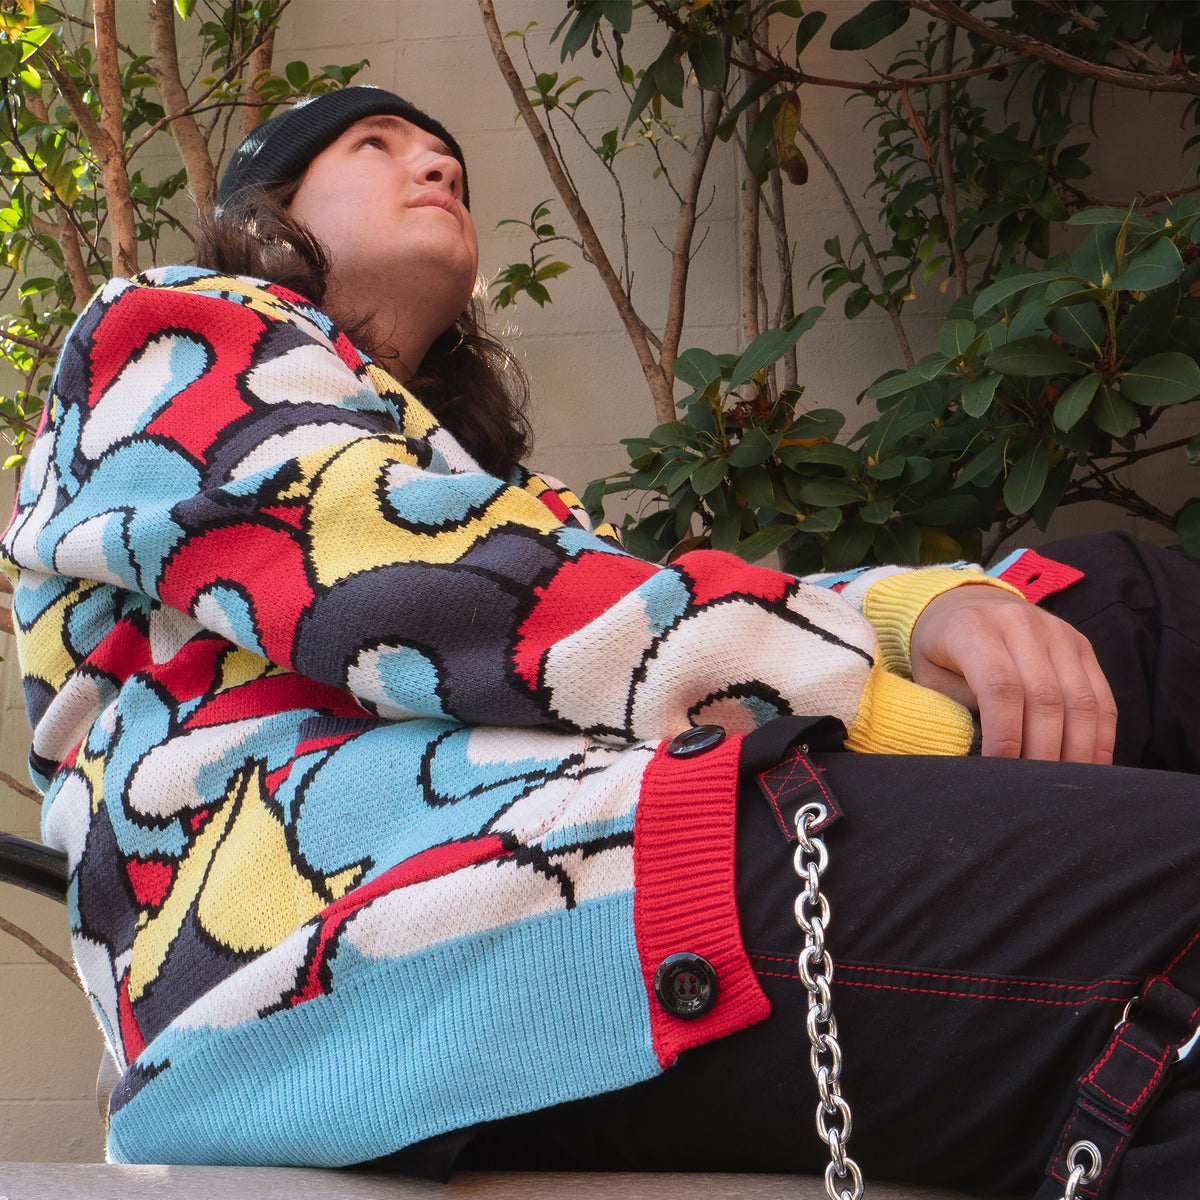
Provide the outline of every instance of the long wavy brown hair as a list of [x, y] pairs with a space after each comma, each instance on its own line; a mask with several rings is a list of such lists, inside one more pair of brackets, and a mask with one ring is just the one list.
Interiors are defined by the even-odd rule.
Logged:
[[[506, 478], [530, 448], [531, 428], [526, 414], [529, 381], [513, 354], [484, 328], [482, 299], [477, 295], [455, 323], [435, 340], [406, 387], [418, 397], [488, 473]], [[288, 288], [322, 306], [331, 267], [328, 252], [292, 214], [289, 207], [301, 182], [298, 178], [253, 191], [218, 210], [201, 211], [197, 217], [196, 264], [225, 273], [257, 277]], [[362, 352], [377, 358], [379, 351], [369, 333], [369, 316], [325, 310]]]

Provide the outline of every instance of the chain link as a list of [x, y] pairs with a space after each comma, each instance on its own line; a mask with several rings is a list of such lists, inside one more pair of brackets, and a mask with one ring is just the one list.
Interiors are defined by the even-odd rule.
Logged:
[[829, 902], [820, 890], [820, 878], [828, 863], [828, 852], [823, 840], [809, 831], [828, 816], [824, 805], [812, 801], [801, 807], [795, 818], [798, 843], [793, 860], [794, 869], [804, 887], [795, 900], [795, 918], [805, 937], [805, 946], [798, 959], [798, 971], [809, 995], [806, 1029], [811, 1046], [809, 1058], [819, 1095], [816, 1113], [817, 1131], [830, 1150], [830, 1162], [825, 1171], [825, 1187], [829, 1200], [861, 1200], [864, 1192], [861, 1170], [845, 1150], [852, 1128], [851, 1111], [840, 1090], [842, 1059], [832, 1007], [830, 984], [834, 965], [825, 945], [825, 933], [829, 918]]

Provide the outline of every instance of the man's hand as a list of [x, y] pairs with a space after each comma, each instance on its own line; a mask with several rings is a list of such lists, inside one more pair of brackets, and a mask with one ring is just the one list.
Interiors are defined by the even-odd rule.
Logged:
[[982, 585], [961, 585], [932, 599], [918, 618], [911, 637], [912, 676], [917, 683], [941, 692], [979, 714], [983, 732], [982, 754], [1005, 757], [1102, 763], [1112, 762], [1117, 715], [1115, 702], [1088, 640], [1066, 623], [1006, 590]]

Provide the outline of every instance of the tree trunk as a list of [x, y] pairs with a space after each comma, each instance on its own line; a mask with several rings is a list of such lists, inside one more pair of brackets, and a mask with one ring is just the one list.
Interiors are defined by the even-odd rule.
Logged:
[[149, 0], [149, 18], [154, 72], [166, 114], [170, 121], [170, 130], [183, 161], [194, 201], [200, 208], [207, 208], [215, 200], [216, 184], [215, 171], [207, 143], [195, 119], [188, 110], [189, 99], [180, 76], [175, 29], [175, 10], [171, 0]]

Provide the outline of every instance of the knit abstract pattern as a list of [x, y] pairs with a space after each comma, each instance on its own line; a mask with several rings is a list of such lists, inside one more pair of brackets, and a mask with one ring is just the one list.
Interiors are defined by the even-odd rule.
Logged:
[[[632, 1084], [656, 1074], [682, 1050], [760, 1019], [768, 1010], [739, 942], [733, 896], [732, 814], [738, 737], [692, 763], [666, 757], [659, 743], [691, 724], [718, 723], [735, 734], [791, 710], [854, 720], [875, 652], [876, 635], [857, 607], [868, 580], [841, 580], [845, 593], [702, 551], [661, 569], [632, 558], [587, 524], [572, 495], [523, 469], [507, 482], [485, 475], [420, 402], [356, 350], [321, 311], [288, 290], [191, 268], [168, 268], [105, 286], [71, 331], [3, 543], [33, 738], [31, 772], [45, 792], [43, 838], [69, 854], [71, 927], [77, 966], [123, 1076], [113, 1095], [108, 1150], [113, 1161], [338, 1165], [370, 1159], [446, 1130]], [[708, 1016], [687, 1024], [664, 1016], [647, 985], [666, 945], [703, 954], [721, 971], [721, 1000]], [[691, 917], [660, 901], [682, 867], [676, 846], [686, 836]]]

